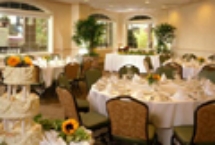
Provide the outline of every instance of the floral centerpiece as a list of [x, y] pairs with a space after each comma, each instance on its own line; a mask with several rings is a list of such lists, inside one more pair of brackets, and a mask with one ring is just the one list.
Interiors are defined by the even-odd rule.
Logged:
[[52, 56], [50, 55], [44, 55], [42, 58], [47, 61], [48, 61], [52, 60]]
[[4, 61], [6, 66], [15, 67], [27, 67], [32, 65], [32, 61], [31, 57], [27, 56], [12, 55], [5, 57]]
[[75, 119], [59, 120], [53, 120], [45, 119], [40, 115], [39, 115], [35, 117], [34, 121], [41, 124], [44, 131], [53, 131], [57, 132], [58, 136], [58, 138], [62, 138], [65, 143], [65, 144], [69, 145], [77, 143], [84, 142], [85, 145], [90, 145], [93, 141], [91, 134], [91, 132], [83, 127], [84, 126], [79, 126], [79, 124]]
[[150, 85], [159, 81], [161, 77], [160, 76], [159, 74], [151, 74], [151, 73], [147, 76], [148, 84]]
[[206, 60], [202, 57], [198, 57], [197, 59], [200, 64], [204, 63], [205, 61]]

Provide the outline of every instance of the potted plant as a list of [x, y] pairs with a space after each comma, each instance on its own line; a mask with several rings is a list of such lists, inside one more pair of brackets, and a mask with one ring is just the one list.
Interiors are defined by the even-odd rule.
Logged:
[[95, 48], [99, 45], [100, 41], [101, 38], [104, 33], [105, 27], [105, 25], [101, 23], [98, 23], [96, 19], [93, 17], [89, 16], [87, 19], [83, 19], [78, 21], [75, 25], [75, 33], [72, 37], [72, 39], [77, 45], [86, 47], [88, 50], [88, 55], [91, 56], [95, 56], [99, 55], [95, 52]]
[[154, 33], [157, 40], [157, 52], [160, 53], [166, 53], [170, 51], [167, 44], [171, 44], [173, 40], [175, 37], [175, 36], [174, 32], [176, 28], [170, 24], [166, 23], [164, 23], [157, 25], [154, 29]]
[[6, 16], [4, 16], [0, 18], [0, 21], [5, 28], [10, 22], [10, 19]]

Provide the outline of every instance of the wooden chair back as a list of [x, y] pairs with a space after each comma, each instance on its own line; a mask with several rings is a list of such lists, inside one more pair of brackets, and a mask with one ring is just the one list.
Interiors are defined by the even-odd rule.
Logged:
[[80, 65], [77, 63], [69, 63], [65, 66], [64, 70], [64, 73], [66, 77], [70, 80], [74, 80], [74, 79], [78, 78], [78, 77], [80, 73]]
[[64, 109], [65, 118], [71, 118], [75, 119], [81, 123], [81, 119], [79, 114], [77, 110], [77, 103], [75, 98], [68, 89], [61, 87], [57, 87], [56, 90], [60, 103]]
[[197, 144], [206, 143], [215, 144], [215, 100], [213, 100], [208, 102], [207, 102], [201, 105], [195, 110], [194, 115], [194, 131], [191, 144]]
[[148, 122], [148, 108], [146, 104], [130, 97], [131, 96], [120, 96], [109, 100], [106, 104], [108, 114], [110, 119], [111, 125], [111, 134], [114, 136], [129, 138], [140, 140], [148, 140], [148, 130], [147, 126]]

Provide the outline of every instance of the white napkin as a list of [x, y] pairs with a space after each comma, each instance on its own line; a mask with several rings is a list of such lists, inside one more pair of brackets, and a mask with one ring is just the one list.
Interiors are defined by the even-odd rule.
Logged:
[[49, 66], [56, 66], [57, 64], [55, 60], [50, 60], [48, 63]]
[[188, 95], [184, 90], [180, 89], [172, 96], [173, 99], [178, 100], [186, 100], [188, 97]]
[[58, 137], [58, 133], [55, 131], [47, 131], [49, 132], [45, 132], [43, 139], [40, 143], [40, 145], [66, 145], [66, 144], [63, 139]]
[[71, 62], [72, 61], [70, 56], [67, 56], [66, 59], [66, 64]]
[[132, 82], [136, 82], [137, 83], [141, 81], [141, 77], [139, 75], [135, 74], [134, 75], [132, 79]]
[[203, 88], [205, 93], [210, 96], [212, 96], [214, 93], [214, 87], [215, 87], [211, 82], [211, 81], [207, 79], [204, 84], [204, 88]]
[[160, 82], [165, 82], [167, 79], [166, 75], [163, 73], [161, 76]]
[[113, 84], [111, 83], [110, 83], [106, 86], [105, 91], [109, 93], [112, 92], [113, 88]]

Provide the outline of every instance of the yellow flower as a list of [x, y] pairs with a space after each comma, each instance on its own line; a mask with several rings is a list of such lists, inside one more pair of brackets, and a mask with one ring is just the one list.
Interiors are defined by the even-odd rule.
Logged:
[[21, 62], [21, 61], [20, 57], [16, 56], [11, 56], [7, 59], [6, 64], [13, 67], [14, 67], [18, 66]]
[[32, 59], [28, 56], [26, 56], [23, 58], [24, 64], [31, 65], [32, 65]]
[[63, 133], [67, 134], [65, 135], [70, 135], [74, 133], [78, 128], [79, 127], [79, 123], [74, 119], [69, 119], [65, 121], [62, 123], [62, 129]]

